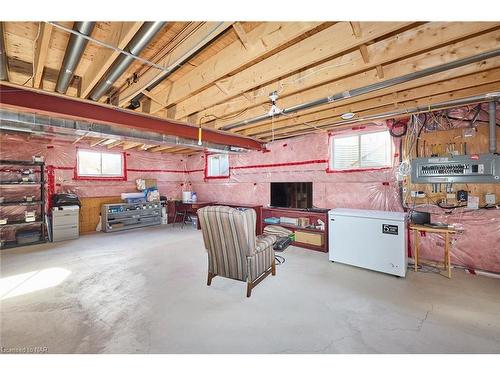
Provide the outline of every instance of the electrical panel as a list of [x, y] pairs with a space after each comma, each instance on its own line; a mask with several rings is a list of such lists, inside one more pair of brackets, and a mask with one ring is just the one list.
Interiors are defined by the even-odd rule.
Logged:
[[443, 157], [416, 158], [411, 161], [411, 179], [412, 183], [496, 183], [500, 182], [500, 155], [492, 154], [481, 154], [479, 155], [466, 155]]

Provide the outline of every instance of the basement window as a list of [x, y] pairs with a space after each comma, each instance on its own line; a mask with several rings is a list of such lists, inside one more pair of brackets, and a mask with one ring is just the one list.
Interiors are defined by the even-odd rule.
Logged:
[[206, 178], [216, 178], [229, 177], [229, 154], [213, 154], [207, 155]]
[[333, 171], [358, 170], [391, 167], [392, 140], [388, 130], [380, 131], [343, 136], [336, 136], [332, 137], [331, 146], [331, 152], [330, 169]]
[[123, 153], [110, 153], [82, 150], [77, 150], [77, 177], [85, 179], [99, 178], [110, 179], [122, 179], [125, 177], [124, 162], [124, 157]]

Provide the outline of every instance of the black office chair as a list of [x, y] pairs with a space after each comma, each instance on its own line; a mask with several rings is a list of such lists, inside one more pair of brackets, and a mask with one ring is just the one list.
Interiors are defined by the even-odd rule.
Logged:
[[189, 205], [184, 204], [182, 201], [175, 201], [175, 211], [173, 227], [178, 222], [176, 217], [180, 217], [182, 218], [181, 223], [181, 228], [183, 228], [187, 221], [188, 222], [192, 222], [191, 215], [192, 213]]

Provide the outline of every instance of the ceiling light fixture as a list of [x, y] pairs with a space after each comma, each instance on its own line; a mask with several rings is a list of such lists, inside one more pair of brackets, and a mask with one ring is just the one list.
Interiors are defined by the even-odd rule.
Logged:
[[355, 115], [355, 113], [351, 112], [346, 112], [348, 113], [343, 113], [340, 117], [344, 120], [348, 120], [352, 119]]

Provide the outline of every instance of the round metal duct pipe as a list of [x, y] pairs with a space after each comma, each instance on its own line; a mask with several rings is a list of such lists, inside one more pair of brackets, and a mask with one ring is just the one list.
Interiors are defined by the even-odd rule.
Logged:
[[[78, 65], [88, 42], [88, 40], [74, 34], [71, 34], [59, 74], [56, 86], [56, 90], [58, 93], [65, 94], [69, 86], [74, 74], [74, 72]], [[95, 26], [95, 22], [75, 22], [73, 29], [81, 34], [89, 36]]]
[[[127, 55], [121, 54], [115, 61], [103, 78], [93, 90], [89, 96], [91, 100], [97, 101], [110, 90], [112, 86], [120, 76], [124, 73], [134, 60], [134, 58]], [[162, 29], [166, 22], [145, 22], [126, 47], [125, 50], [135, 56], [139, 55], [144, 48], [148, 45], [158, 32]]]
[[8, 81], [7, 61], [7, 57], [4, 40], [4, 35], [3, 22], [0, 22], [0, 80], [3, 81]]

